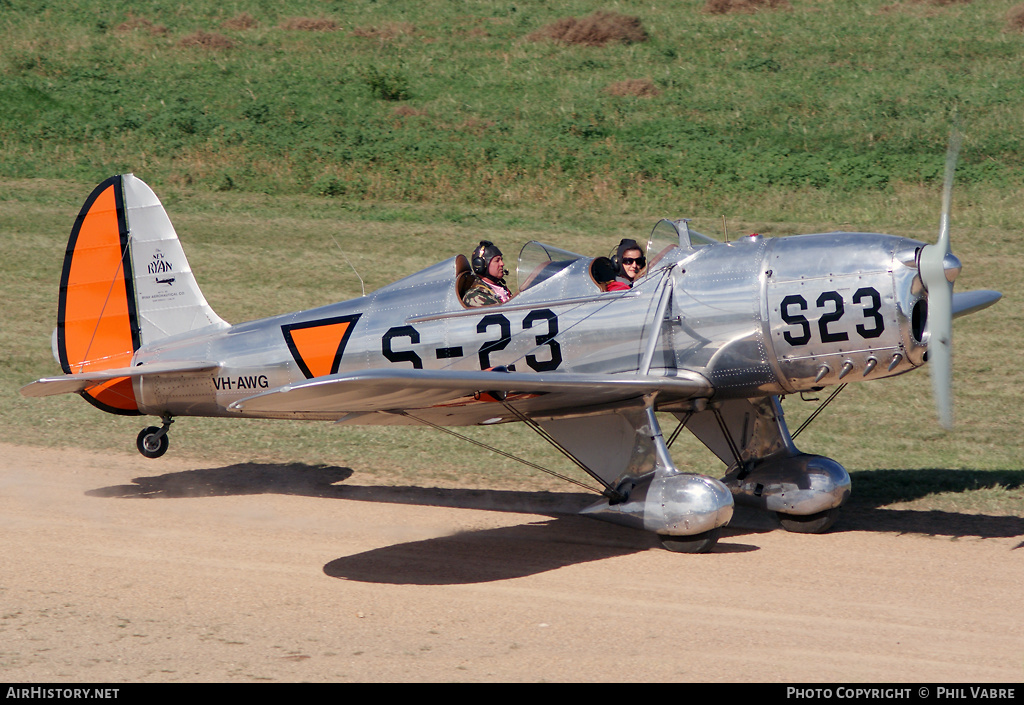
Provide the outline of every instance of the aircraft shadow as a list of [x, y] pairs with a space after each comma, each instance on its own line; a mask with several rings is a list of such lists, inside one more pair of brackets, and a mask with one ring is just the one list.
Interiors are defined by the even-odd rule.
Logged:
[[133, 484], [113, 486], [86, 491], [86, 495], [95, 497], [163, 499], [225, 496], [273, 493], [330, 498], [342, 498], [342, 487], [337, 485], [352, 476], [353, 472], [350, 468], [299, 463], [285, 464], [241, 463], [222, 467], [177, 472], [154, 476], [133, 478]]
[[550, 515], [574, 514], [595, 501], [596, 495], [580, 493], [478, 489], [454, 489], [407, 486], [378, 486], [345, 484], [354, 472], [349, 468], [323, 465], [242, 463], [227, 466], [170, 473], [164, 475], [134, 478], [130, 485], [118, 485], [86, 491], [92, 497], [166, 499], [259, 494], [278, 494], [340, 499]]
[[[521, 513], [552, 517], [546, 520], [392, 545], [333, 560], [324, 566], [325, 575], [341, 579], [398, 584], [465, 584], [510, 579], [580, 563], [617, 557], [658, 547], [658, 538], [650, 533], [576, 516], [579, 510], [595, 501], [595, 494], [577, 493], [355, 485], [345, 483], [354, 475], [350, 468], [324, 465], [243, 463], [226, 466], [135, 478], [131, 484], [99, 488], [85, 493], [93, 497], [165, 499], [273, 493], [324, 498]], [[967, 491], [997, 486], [1014, 490], [1024, 485], [1024, 471], [922, 470], [861, 471], [852, 473], [854, 491], [833, 532], [859, 531], [930, 534], [935, 536], [997, 538], [1024, 536], [1024, 517], [994, 516], [932, 510], [892, 509], [885, 506], [939, 492]], [[739, 542], [738, 538], [777, 529], [779, 525], [773, 515], [740, 506], [713, 553], [756, 551], [758, 547]]]
[[324, 573], [330, 577], [369, 583], [420, 585], [469, 584], [507, 580], [546, 572], [567, 566], [603, 560], [645, 551], [659, 546], [657, 538], [649, 533], [571, 516], [499, 528], [457, 533], [453, 535], [387, 546], [335, 559], [324, 566]]
[[[502, 528], [480, 530], [388, 546], [332, 561], [323, 568], [326, 575], [342, 579], [399, 584], [461, 584], [502, 580], [553, 570], [560, 567], [644, 551], [661, 546], [652, 533], [578, 516], [578, 512], [595, 501], [597, 495], [586, 493], [354, 485], [345, 483], [354, 473], [350, 468], [320, 465], [243, 463], [225, 466], [134, 478], [132, 483], [88, 490], [87, 496], [129, 499], [171, 499], [272, 493], [334, 499], [455, 508], [540, 515], [551, 519]], [[749, 551], [757, 548], [732, 541], [716, 545], [715, 552]]]
[[966, 492], [988, 489], [1021, 490], [1024, 486], [1024, 471], [991, 471], [936, 469], [888, 469], [851, 472], [852, 493], [834, 530], [915, 533], [951, 537], [1010, 538], [1024, 535], [1024, 517], [1008, 515], [1001, 516], [937, 510], [895, 509], [886, 506], [902, 502], [909, 502], [932, 494]]

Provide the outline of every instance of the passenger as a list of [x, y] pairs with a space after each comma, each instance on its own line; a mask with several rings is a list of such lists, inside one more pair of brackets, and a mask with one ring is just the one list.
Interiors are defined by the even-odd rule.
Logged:
[[464, 294], [462, 300], [467, 307], [477, 307], [503, 303], [509, 300], [512, 295], [503, 278], [508, 272], [505, 270], [501, 251], [491, 242], [485, 240], [480, 242], [473, 252], [471, 259], [472, 269], [476, 276], [473, 283]]
[[619, 244], [615, 255], [612, 260], [617, 268], [616, 280], [609, 285], [608, 290], [612, 291], [625, 290], [631, 288], [646, 265], [646, 260], [640, 247], [634, 239], [622, 239]]
[[597, 257], [591, 265], [591, 272], [595, 281], [604, 292], [612, 291], [625, 290], [630, 287], [615, 281], [617, 272], [616, 268], [611, 259], [607, 257]]

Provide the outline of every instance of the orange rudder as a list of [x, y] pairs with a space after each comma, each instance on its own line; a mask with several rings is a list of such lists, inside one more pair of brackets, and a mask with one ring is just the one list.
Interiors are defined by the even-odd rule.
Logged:
[[[57, 347], [61, 365], [65, 373], [70, 374], [125, 367], [130, 366], [132, 357], [140, 342], [133, 274], [124, 204], [122, 176], [115, 176], [97, 186], [85, 203], [72, 229], [62, 270], [58, 308]], [[89, 388], [81, 393], [87, 400], [103, 410], [120, 414], [140, 414], [131, 379], [119, 378]]]

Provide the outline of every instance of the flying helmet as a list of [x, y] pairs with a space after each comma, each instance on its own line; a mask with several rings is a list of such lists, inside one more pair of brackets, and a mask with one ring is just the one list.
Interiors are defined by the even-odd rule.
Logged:
[[644, 255], [644, 248], [639, 245], [634, 239], [622, 239], [616, 249], [615, 254], [610, 258], [620, 274], [622, 273], [622, 260], [625, 252], [636, 249], [642, 253], [637, 264], [642, 268], [646, 265], [646, 259]]
[[479, 276], [486, 276], [489, 264], [494, 257], [503, 256], [499, 248], [491, 242], [486, 240], [482, 240], [472, 253], [471, 264], [473, 272]]

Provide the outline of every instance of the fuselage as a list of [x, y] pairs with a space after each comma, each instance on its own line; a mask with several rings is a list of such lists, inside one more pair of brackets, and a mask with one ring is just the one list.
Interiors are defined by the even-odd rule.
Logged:
[[505, 366], [519, 372], [636, 373], [671, 376], [682, 370], [698, 372], [712, 382], [715, 398], [745, 398], [790, 393], [845, 381], [877, 379], [907, 371], [923, 363], [922, 320], [915, 328], [914, 309], [925, 296], [914, 283], [914, 251], [923, 243], [890, 235], [834, 233], [772, 239], [757, 237], [691, 248], [675, 247], [650, 260], [647, 273], [627, 292], [603, 292], [590, 273], [590, 257], [548, 262], [520, 284], [520, 292], [505, 304], [468, 310], [458, 296], [466, 278], [465, 258], [451, 258], [358, 299], [218, 329], [212, 327], [143, 345], [134, 355], [134, 366], [165, 362], [214, 362], [216, 371], [142, 378], [135, 382], [140, 412], [158, 415], [239, 416], [227, 406], [247, 397], [315, 377], [372, 369], [479, 370]]

